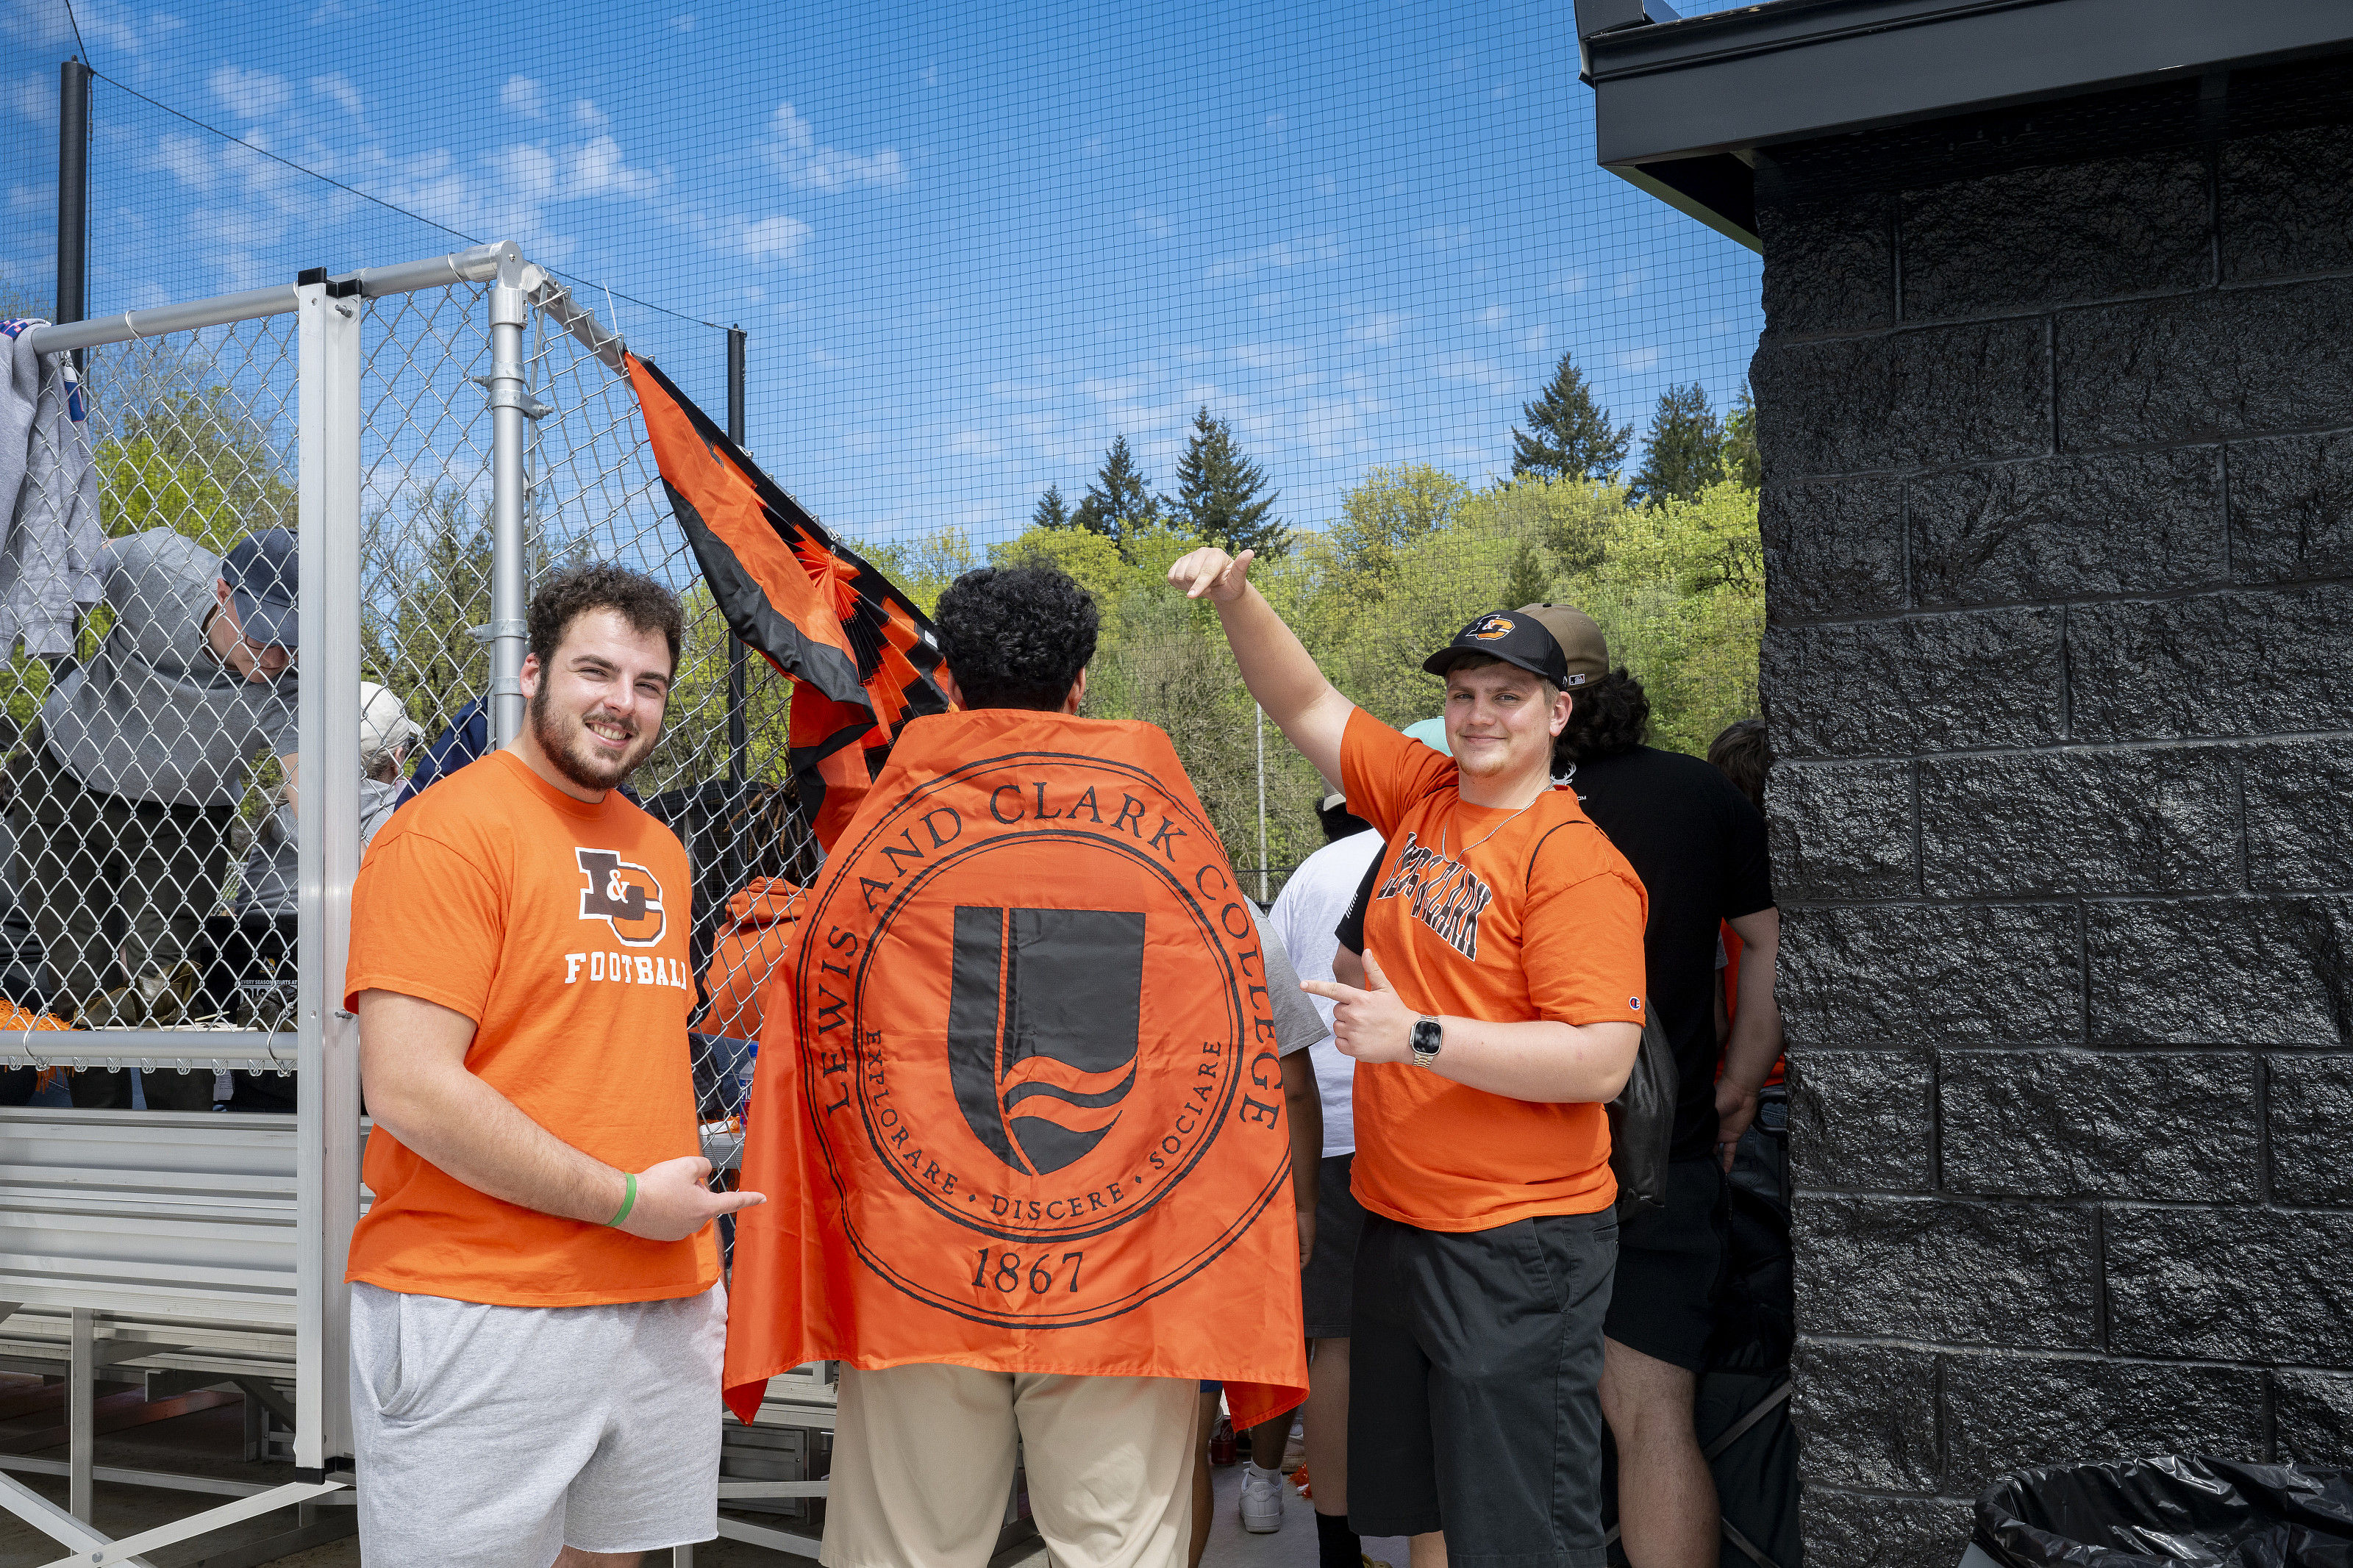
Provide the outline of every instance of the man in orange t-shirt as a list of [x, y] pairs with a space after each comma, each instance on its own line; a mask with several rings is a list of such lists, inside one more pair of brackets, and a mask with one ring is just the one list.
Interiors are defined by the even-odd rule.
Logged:
[[346, 1005], [358, 1013], [363, 1082], [374, 1122], [364, 1173], [376, 1199], [352, 1238], [351, 1382], [362, 1550], [371, 1568], [629, 1568], [643, 1552], [714, 1536], [724, 1302], [711, 1219], [762, 1200], [757, 1194], [712, 1194], [699, 1145], [686, 1024], [696, 995], [687, 957], [691, 874], [679, 839], [616, 791], [658, 742], [682, 628], [677, 600], [658, 583], [612, 566], [559, 574], [532, 601], [522, 679], [529, 721], [516, 742], [446, 778], [396, 814], [373, 843], [355, 884]]
[[1599, 1373], [1617, 1236], [1605, 1110], [1630, 1072], [1644, 1019], [1644, 889], [1569, 794], [1550, 788], [1551, 747], [1574, 701], [1561, 647], [1533, 616], [1480, 616], [1424, 664], [1447, 682], [1444, 721], [1451, 758], [1405, 738], [1343, 698], [1246, 576], [1250, 559], [1209, 546], [1176, 562], [1168, 581], [1213, 602], [1252, 697], [1388, 843], [1366, 920], [1366, 990], [1330, 982], [1304, 987], [1334, 1000], [1338, 1047], [1354, 1058], [1357, 1147], [1351, 1188], [1366, 1212], [1357, 1256], [1351, 1341], [1349, 1527], [1360, 1535], [1410, 1535], [1414, 1568], [1432, 1568], [1451, 1555], [1529, 1568], [1601, 1568]]

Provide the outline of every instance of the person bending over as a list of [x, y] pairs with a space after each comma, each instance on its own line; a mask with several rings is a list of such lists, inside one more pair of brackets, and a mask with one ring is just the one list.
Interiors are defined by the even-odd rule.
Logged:
[[643, 1552], [714, 1536], [724, 1308], [711, 1219], [764, 1201], [757, 1192], [709, 1192], [688, 1052], [690, 873], [680, 840], [616, 791], [659, 739], [681, 633], [681, 609], [666, 587], [617, 567], [591, 564], [556, 575], [528, 609], [524, 732], [395, 814], [375, 839], [354, 884], [347, 1005], [358, 1013], [362, 1079], [375, 1126], [364, 1172], [375, 1200], [351, 1239], [351, 1391], [362, 1550], [370, 1568], [629, 1568]]
[[1388, 843], [1366, 927], [1366, 986], [1310, 984], [1333, 1000], [1338, 1045], [1356, 1060], [1357, 1148], [1351, 1185], [1366, 1213], [1357, 1255], [1350, 1341], [1349, 1526], [1359, 1534], [1409, 1534], [1415, 1568], [1430, 1568], [1451, 1553], [1531, 1568], [1600, 1568], [1606, 1558], [1599, 1507], [1602, 1333], [1617, 1238], [1604, 1109], [1630, 1072], [1643, 1019], [1643, 889], [1623, 858], [1550, 779], [1551, 743], [1571, 714], [1561, 649], [1541, 624], [1505, 613], [1479, 616], [1424, 664], [1444, 679], [1448, 759], [1359, 711], [1332, 686], [1246, 575], [1250, 560], [1208, 546], [1175, 563], [1169, 582], [1213, 603], [1253, 698]]

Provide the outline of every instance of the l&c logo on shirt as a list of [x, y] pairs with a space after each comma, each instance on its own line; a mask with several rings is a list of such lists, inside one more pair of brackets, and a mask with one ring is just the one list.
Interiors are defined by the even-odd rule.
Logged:
[[575, 847], [577, 866], [588, 881], [581, 893], [579, 917], [585, 921], [606, 921], [617, 939], [629, 946], [650, 946], [660, 940], [666, 926], [661, 885], [645, 867], [624, 861], [616, 852], [601, 849]]

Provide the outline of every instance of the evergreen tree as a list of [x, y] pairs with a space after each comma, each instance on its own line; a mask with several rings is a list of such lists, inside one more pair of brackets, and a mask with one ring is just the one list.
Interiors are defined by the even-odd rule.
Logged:
[[1609, 479], [1622, 470], [1633, 429], [1631, 423], [1611, 429], [1607, 412], [1594, 399], [1570, 353], [1563, 353], [1554, 377], [1539, 399], [1524, 405], [1523, 413], [1531, 428], [1525, 433], [1514, 426], [1512, 474]]
[[1269, 515], [1278, 495], [1263, 493], [1268, 479], [1263, 468], [1242, 453], [1234, 441], [1228, 421], [1212, 418], [1205, 404], [1197, 412], [1192, 434], [1177, 471], [1178, 493], [1170, 506], [1176, 519], [1198, 538], [1216, 543], [1237, 556], [1250, 549], [1263, 557], [1281, 555], [1289, 546], [1289, 529]]
[[1725, 432], [1703, 388], [1697, 382], [1670, 387], [1660, 398], [1647, 433], [1644, 460], [1629, 488], [1629, 500], [1655, 507], [1672, 499], [1688, 499], [1703, 488], [1722, 480]]
[[1504, 586], [1502, 603], [1507, 608], [1548, 602], [1551, 584], [1550, 575], [1541, 552], [1532, 541], [1523, 538], [1517, 542]]
[[1033, 510], [1030, 526], [1065, 530], [1075, 525], [1075, 521], [1056, 482], [1043, 493]]
[[1124, 434], [1114, 438], [1097, 476], [1071, 517], [1074, 524], [1122, 544], [1134, 533], [1161, 521], [1160, 503], [1134, 458]]
[[1751, 491], [1761, 489], [1761, 456], [1757, 439], [1755, 405], [1749, 393], [1744, 386], [1731, 413], [1725, 419], [1722, 466], [1725, 475]]

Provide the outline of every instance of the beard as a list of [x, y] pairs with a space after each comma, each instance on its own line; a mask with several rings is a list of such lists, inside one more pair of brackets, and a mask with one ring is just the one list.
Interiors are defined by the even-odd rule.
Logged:
[[543, 684], [531, 699], [526, 709], [534, 738], [548, 761], [569, 780], [586, 789], [609, 790], [622, 784], [646, 759], [660, 737], [661, 727], [659, 722], [648, 732], [637, 734], [629, 749], [618, 760], [602, 756], [590, 749], [584, 721], [571, 714], [558, 715], [553, 707], [548, 688]]

